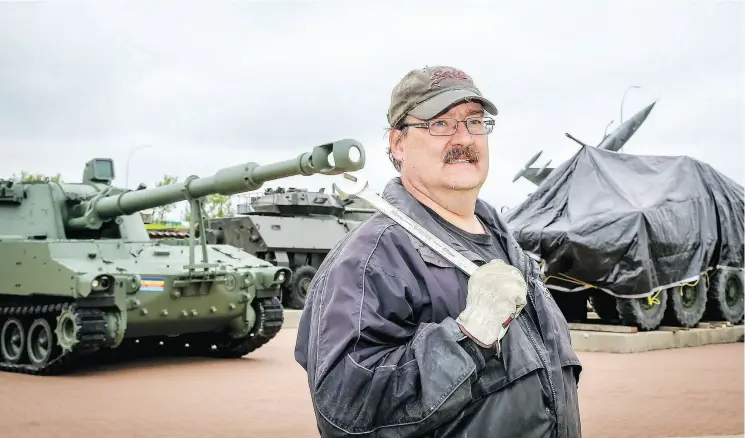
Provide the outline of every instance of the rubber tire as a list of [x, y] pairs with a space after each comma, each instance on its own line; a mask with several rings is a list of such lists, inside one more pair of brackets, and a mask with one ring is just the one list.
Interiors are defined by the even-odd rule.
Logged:
[[[15, 317], [11, 317], [6, 319], [5, 323], [0, 328], [0, 350], [0, 361], [7, 363], [15, 364], [24, 363], [26, 360], [26, 345], [27, 329], [20, 318]], [[18, 357], [14, 359], [7, 358], [7, 352], [5, 344], [6, 331], [10, 326], [11, 322], [20, 327], [21, 332], [20, 341], [21, 339], [20, 353]]]
[[683, 298], [681, 295], [681, 286], [672, 287], [667, 290], [668, 298], [667, 308], [662, 322], [667, 325], [684, 327], [689, 328], [696, 326], [701, 320], [706, 310], [707, 298], [707, 290], [705, 278], [701, 277], [695, 286], [688, 286], [684, 285], [683, 287], [690, 287], [694, 289], [696, 296], [696, 300], [691, 308], [686, 309], [683, 304]]
[[[723, 270], [716, 270], [714, 274], [710, 277], [710, 286], [707, 293], [707, 300], [706, 319], [712, 321], [727, 321], [733, 324], [737, 324], [743, 321], [743, 317], [745, 314], [745, 297], [743, 297], [744, 286], [743, 275], [743, 271]], [[734, 281], [739, 290], [739, 299], [737, 303], [731, 307], [727, 305], [726, 298], [726, 286], [729, 281]]]
[[291, 284], [288, 296], [286, 297], [287, 307], [294, 309], [303, 309], [306, 299], [302, 294], [300, 290], [300, 284], [304, 279], [308, 279], [312, 280], [317, 271], [313, 266], [307, 265], [303, 265], [295, 270], [292, 274]]
[[[26, 358], [28, 362], [35, 366], [45, 366], [62, 352], [57, 342], [55, 333], [48, 321], [42, 317], [38, 317], [31, 322], [26, 332]], [[46, 358], [42, 361], [37, 363], [32, 359], [33, 353], [32, 335], [37, 325], [39, 325], [48, 333], [50, 344], [48, 354]]]
[[610, 322], [619, 320], [620, 316], [617, 309], [617, 302], [616, 297], [601, 291], [596, 291], [589, 296], [589, 301], [593, 309], [602, 321]]
[[661, 304], [654, 306], [653, 311], [646, 310], [641, 306], [646, 302], [647, 298], [636, 298], [632, 299], [626, 298], [617, 298], [617, 308], [621, 320], [624, 325], [633, 326], [637, 327], [641, 331], [649, 331], [657, 329], [661, 324], [667, 307], [668, 297], [667, 289], [659, 293], [658, 298]]

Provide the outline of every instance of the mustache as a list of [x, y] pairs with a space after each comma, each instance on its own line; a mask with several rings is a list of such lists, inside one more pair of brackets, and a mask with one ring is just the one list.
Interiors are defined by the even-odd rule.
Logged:
[[443, 158], [443, 162], [447, 164], [451, 163], [457, 160], [465, 159], [472, 162], [479, 162], [479, 153], [474, 147], [470, 146], [455, 146], [448, 150], [445, 154]]

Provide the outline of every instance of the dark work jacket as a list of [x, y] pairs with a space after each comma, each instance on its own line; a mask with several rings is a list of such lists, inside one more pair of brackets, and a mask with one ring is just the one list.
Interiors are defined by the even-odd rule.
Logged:
[[[322, 437], [445, 437], [522, 438], [543, 437], [572, 438], [581, 437], [577, 387], [582, 366], [572, 348], [567, 322], [540, 279], [537, 264], [523, 253], [494, 208], [479, 199], [475, 213], [501, 236], [509, 261], [523, 272], [528, 286], [527, 305], [502, 339], [502, 357], [488, 356], [460, 331], [454, 320], [465, 307], [468, 277], [385, 215], [378, 212], [345, 236], [328, 255], [313, 279], [299, 325], [295, 358], [306, 370], [319, 431]], [[382, 197], [477, 264], [486, 262], [456, 242], [403, 187], [399, 178], [394, 178], [386, 187]]]

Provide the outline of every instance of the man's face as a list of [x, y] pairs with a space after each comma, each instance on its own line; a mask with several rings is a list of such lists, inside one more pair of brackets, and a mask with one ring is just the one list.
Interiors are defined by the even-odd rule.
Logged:
[[[423, 186], [428, 190], [446, 189], [451, 190], [470, 190], [482, 186], [488, 174], [489, 162], [487, 135], [473, 135], [468, 132], [464, 123], [458, 123], [456, 132], [449, 136], [435, 136], [430, 134], [426, 128], [409, 127], [407, 135], [403, 136], [397, 131], [391, 132], [391, 150], [395, 159], [400, 162], [402, 178]], [[452, 106], [448, 112], [438, 116], [434, 119], [449, 118], [462, 121], [469, 117], [485, 115], [481, 103], [467, 102]], [[408, 115], [404, 121], [408, 124], [424, 122]]]

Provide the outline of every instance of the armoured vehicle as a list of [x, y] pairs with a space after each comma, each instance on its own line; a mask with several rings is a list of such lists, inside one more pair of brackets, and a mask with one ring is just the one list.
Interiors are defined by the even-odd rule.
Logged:
[[[197, 241], [195, 221], [203, 230], [202, 198], [213, 193], [228, 195], [256, 190], [265, 182], [294, 175], [335, 174], [364, 167], [363, 146], [351, 139], [318, 146], [294, 159], [263, 165], [251, 162], [222, 169], [207, 178], [189, 177], [183, 183], [135, 190], [113, 187], [114, 165], [112, 159], [98, 158], [87, 162], [80, 183], [0, 181], [0, 370], [43, 375], [71, 371], [85, 359], [134, 344], [154, 346], [163, 343], [175, 348], [224, 357], [241, 357], [271, 340], [283, 324], [283, 309], [279, 300], [279, 287], [291, 282], [291, 272], [228, 245], [208, 245], [202, 232]], [[181, 201], [189, 200], [195, 220], [191, 222], [189, 239], [167, 243], [149, 239], [140, 211]]]
[[324, 190], [312, 191], [305, 189], [281, 188], [265, 190], [263, 194], [248, 198], [246, 202], [237, 205], [238, 216], [209, 219], [208, 242], [233, 245], [277, 266], [289, 268], [292, 272], [292, 280], [282, 287], [282, 303], [288, 307], [299, 309], [304, 306], [308, 286], [325, 257], [335, 244], [376, 210], [364, 200], [355, 197], [345, 200]]
[[522, 248], [534, 256], [544, 275], [544, 280], [568, 321], [585, 320], [588, 300], [601, 319], [617, 321], [644, 330], [656, 330], [662, 325], [693, 327], [703, 320], [727, 321], [733, 324], [741, 323], [745, 314], [743, 263], [745, 259], [745, 193], [743, 186], [702, 161], [684, 156], [662, 156], [634, 155], [583, 146], [575, 156], [550, 173], [525, 201], [505, 214], [505, 218]]

